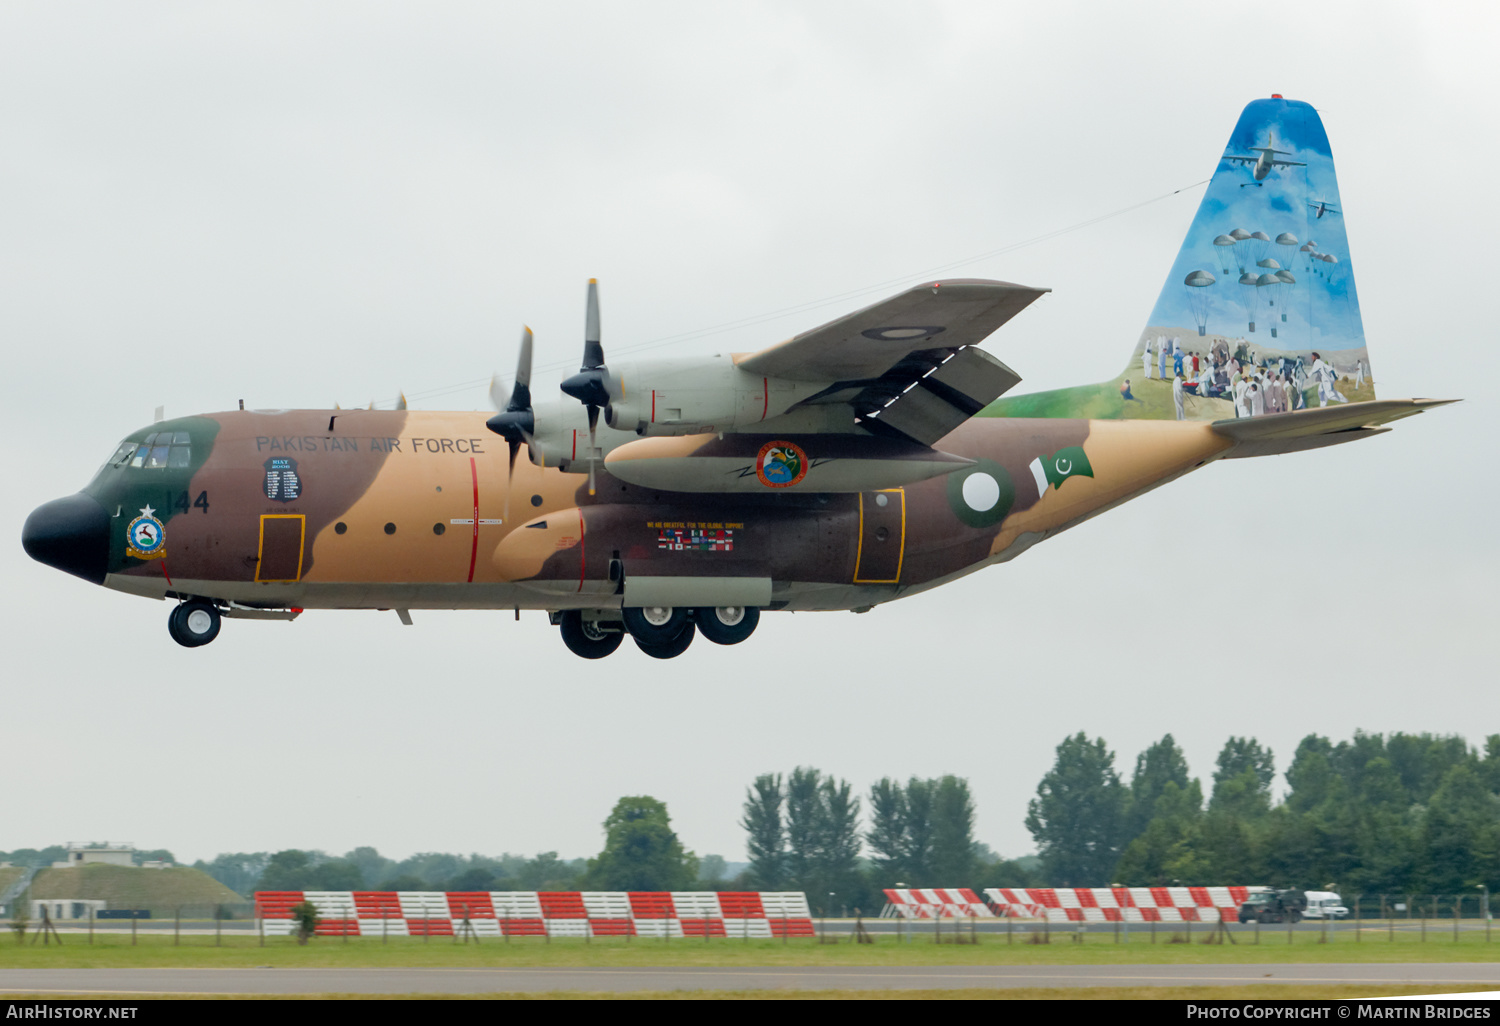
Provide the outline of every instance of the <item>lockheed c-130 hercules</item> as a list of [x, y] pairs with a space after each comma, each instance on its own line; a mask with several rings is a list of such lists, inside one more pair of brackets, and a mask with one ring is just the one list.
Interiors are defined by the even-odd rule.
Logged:
[[[1376, 400], [1342, 218], [1311, 218], [1339, 200], [1330, 149], [1314, 108], [1276, 96], [1245, 107], [1126, 370], [1101, 384], [1009, 397], [1020, 376], [977, 345], [1048, 290], [986, 279], [931, 281], [761, 351], [611, 365], [602, 347], [596, 284], [589, 283], [583, 363], [554, 403], [532, 403], [528, 331], [514, 385], [496, 415], [405, 410], [235, 411], [163, 421], [129, 435], [81, 493], [42, 505], [26, 520], [22, 543], [34, 558], [100, 585], [173, 603], [169, 634], [189, 648], [214, 640], [224, 618], [290, 619], [319, 608], [412, 609], [546, 609], [571, 651], [592, 659], [613, 653], [627, 632], [648, 656], [680, 655], [698, 633], [720, 645], [745, 641], [765, 610], [865, 610], [1005, 561], [1087, 518], [1219, 459], [1290, 453], [1369, 437], [1441, 400]], [[1244, 153], [1291, 157], [1247, 163]]]

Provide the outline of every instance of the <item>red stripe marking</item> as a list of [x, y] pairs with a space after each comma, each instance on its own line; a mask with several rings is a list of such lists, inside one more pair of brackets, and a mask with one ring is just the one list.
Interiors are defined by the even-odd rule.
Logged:
[[654, 423], [656, 419], [656, 390], [652, 389], [651, 421]]
[[160, 561], [164, 577], [169, 586], [173, 586], [164, 558]]
[[479, 498], [476, 459], [471, 456], [470, 461], [473, 486], [473, 510], [471, 558], [467, 581], [472, 584], [476, 564], [479, 529]]
[[577, 436], [578, 432], [574, 428], [572, 435], [572, 459], [576, 461]]
[[583, 587], [586, 564], [585, 531], [584, 517], [581, 509], [579, 510], [580, 526], [579, 542], [580, 552], [580, 581], [578, 591], [581, 593]]
[[763, 411], [762, 420], [766, 419], [768, 411], [769, 395], [768, 378], [763, 377]]

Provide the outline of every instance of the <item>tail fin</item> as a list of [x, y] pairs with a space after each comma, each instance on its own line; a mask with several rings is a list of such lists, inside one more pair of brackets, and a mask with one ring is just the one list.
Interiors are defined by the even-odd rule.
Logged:
[[1218, 420], [1375, 399], [1332, 155], [1321, 120], [1312, 105], [1279, 97], [1251, 102], [1241, 114], [1126, 369], [1108, 383], [998, 400], [987, 412], [1005, 416]]

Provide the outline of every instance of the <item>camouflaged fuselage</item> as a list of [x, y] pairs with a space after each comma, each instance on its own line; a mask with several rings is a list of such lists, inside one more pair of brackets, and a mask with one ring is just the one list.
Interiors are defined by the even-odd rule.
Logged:
[[[175, 466], [106, 465], [85, 490], [110, 517], [107, 587], [150, 597], [194, 596], [270, 608], [581, 608], [619, 605], [615, 577], [770, 578], [773, 609], [845, 609], [865, 607], [930, 588], [1016, 554], [1056, 532], [1223, 455], [1230, 444], [1203, 423], [974, 418], [935, 447], [977, 462], [957, 472], [888, 491], [838, 495], [765, 489], [764, 494], [718, 495], [645, 490], [599, 472], [596, 495], [589, 495], [586, 476], [517, 462], [507, 498], [507, 447], [485, 428], [485, 414], [396, 411], [240, 411], [180, 419], [141, 429], [127, 442], [168, 431], [192, 441]], [[161, 545], [151, 553], [134, 547], [143, 517], [160, 524]]]

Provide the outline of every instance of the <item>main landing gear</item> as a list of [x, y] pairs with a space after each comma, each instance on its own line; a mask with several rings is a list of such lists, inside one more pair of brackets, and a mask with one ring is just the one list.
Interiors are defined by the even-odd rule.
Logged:
[[626, 608], [620, 611], [620, 620], [588, 619], [577, 609], [554, 614], [563, 640], [571, 651], [584, 658], [597, 659], [612, 654], [629, 634], [643, 653], [654, 658], [671, 659], [685, 652], [697, 634], [716, 644], [729, 645], [741, 643], [755, 631], [761, 610], [753, 607], [702, 607], [694, 609], [679, 607], [651, 606]]
[[201, 600], [192, 600], [178, 605], [169, 613], [168, 628], [170, 636], [180, 645], [191, 648], [208, 644], [217, 637], [221, 626], [221, 615], [215, 606]]

